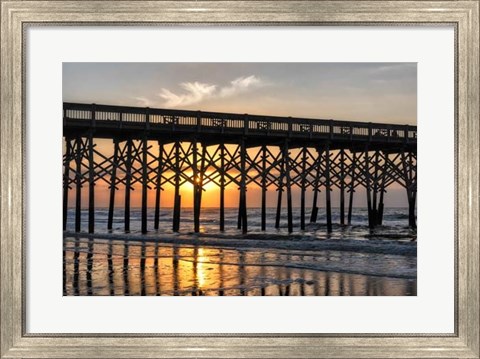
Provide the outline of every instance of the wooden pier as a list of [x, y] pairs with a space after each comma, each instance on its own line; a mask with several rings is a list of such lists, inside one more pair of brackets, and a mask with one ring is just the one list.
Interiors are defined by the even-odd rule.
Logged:
[[[340, 195], [340, 224], [351, 223], [354, 192], [359, 187], [365, 188], [368, 208], [368, 225], [372, 228], [382, 224], [385, 193], [390, 185], [397, 183], [405, 188], [409, 207], [408, 225], [415, 228], [417, 130], [416, 126], [270, 116], [116, 106], [91, 104], [63, 103], [63, 133], [65, 141], [64, 168], [63, 229], [67, 228], [68, 190], [75, 190], [75, 231], [81, 231], [81, 188], [88, 185], [88, 232], [95, 233], [95, 183], [102, 181], [109, 185], [108, 229], [112, 229], [116, 191], [121, 188], [125, 189], [124, 204], [124, 229], [130, 231], [130, 192], [135, 184], [141, 185], [141, 229], [144, 234], [148, 231], [147, 204], [149, 189], [155, 189], [155, 206], [153, 229], [159, 229], [161, 191], [167, 183], [174, 186], [174, 207], [172, 217], [172, 230], [179, 231], [180, 225], [181, 203], [180, 187], [189, 182], [193, 187], [193, 213], [194, 231], [199, 232], [202, 195], [207, 184], [213, 183], [220, 188], [219, 229], [225, 230], [225, 188], [232, 183], [239, 188], [238, 228], [244, 233], [248, 231], [247, 186], [259, 186], [262, 192], [261, 209], [261, 229], [266, 231], [266, 191], [273, 187], [278, 191], [275, 227], [280, 227], [283, 193], [287, 198], [287, 226], [289, 232], [293, 232], [292, 188], [300, 188], [300, 230], [305, 229], [307, 204], [305, 195], [307, 190], [313, 191], [313, 201], [310, 213], [310, 223], [318, 220], [318, 193], [324, 189], [327, 231], [332, 232], [332, 214], [331, 191], [338, 188]], [[95, 142], [96, 138], [112, 139], [113, 155], [106, 155], [97, 149]], [[348, 195], [348, 213], [344, 210]]]

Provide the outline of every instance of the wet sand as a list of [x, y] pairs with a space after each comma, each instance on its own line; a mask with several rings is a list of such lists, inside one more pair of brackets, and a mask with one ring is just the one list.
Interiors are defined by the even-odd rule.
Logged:
[[[232, 296], [313, 296], [363, 296], [367, 295], [386, 296], [401, 296], [416, 295], [416, 255], [364, 253], [328, 249], [308, 245], [301, 250], [293, 250], [280, 247], [266, 248], [255, 246], [243, 248], [232, 248], [192, 241], [191, 245], [181, 241], [137, 241], [109, 238], [96, 238], [85, 236], [66, 236], [64, 242], [64, 295], [77, 295], [112, 296], [133, 295]], [[391, 268], [403, 268], [397, 272]]]

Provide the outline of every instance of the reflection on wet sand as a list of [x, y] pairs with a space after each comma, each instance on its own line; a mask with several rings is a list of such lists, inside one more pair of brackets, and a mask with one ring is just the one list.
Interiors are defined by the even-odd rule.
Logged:
[[327, 256], [322, 260], [335, 261], [340, 259], [326, 252], [294, 253], [285, 253], [273, 250], [251, 250], [227, 249], [145, 242], [100, 241], [92, 239], [82, 239], [66, 238], [64, 252], [64, 295], [170, 295], [193, 296], [309, 296], [416, 295], [416, 280], [412, 279], [370, 276], [366, 275], [323, 271], [302, 267], [302, 263], [311, 264], [318, 260], [318, 256]]

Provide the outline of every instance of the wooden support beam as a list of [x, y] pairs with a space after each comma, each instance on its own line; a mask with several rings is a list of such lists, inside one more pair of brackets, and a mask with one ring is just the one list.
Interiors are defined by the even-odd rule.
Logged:
[[198, 222], [200, 226], [201, 205], [203, 190], [203, 185], [205, 177], [205, 173], [206, 167], [205, 169], [205, 164], [207, 153], [207, 145], [202, 144], [201, 164], [200, 167], [200, 175], [199, 173], [200, 179], [198, 189], [199, 192], [198, 197]]
[[82, 173], [81, 175], [82, 170], [83, 148], [83, 144], [82, 140], [79, 135], [76, 139], [76, 174], [75, 178], [76, 188], [76, 198], [75, 221], [75, 232], [81, 232], [81, 203]]
[[289, 149], [288, 140], [286, 140], [284, 146], [283, 151], [283, 156], [285, 164], [286, 189], [287, 195], [287, 224], [289, 233], [293, 232], [293, 223], [292, 202], [291, 183], [290, 172], [290, 168]]
[[372, 196], [373, 194], [372, 203], [372, 215], [371, 213], [372, 218], [373, 226], [377, 225], [378, 216], [377, 205], [377, 196], [379, 189], [379, 179], [378, 172], [380, 164], [380, 160], [379, 151], [375, 151], [374, 162], [374, 168], [373, 187], [373, 191]]
[[192, 143], [192, 154], [193, 162], [192, 160], [193, 178], [192, 180], [193, 184], [193, 205], [194, 227], [194, 232], [198, 234], [200, 227], [200, 223], [199, 218], [200, 212], [199, 205], [200, 205], [199, 201], [200, 189], [199, 191], [200, 185], [200, 177], [197, 165], [198, 163], [198, 150], [197, 141], [195, 138]]
[[180, 146], [181, 146], [180, 142], [176, 141], [174, 145], [175, 147], [175, 166], [174, 185], [175, 189], [174, 198], [174, 204], [173, 223], [172, 228], [174, 232], [178, 232], [180, 227], [180, 211], [181, 205], [180, 190], [180, 170], [181, 172], [180, 163]]
[[141, 231], [143, 234], [147, 233], [147, 210], [148, 176], [147, 168], [148, 164], [148, 140], [146, 136], [142, 140], [142, 190], [141, 213]]
[[[243, 207], [242, 200], [243, 200], [242, 195], [242, 183], [243, 175], [243, 171], [240, 167], [240, 174], [241, 178], [239, 186], [239, 201], [238, 208], [237, 225], [237, 229], [242, 229], [242, 211]], [[243, 149], [242, 151], [242, 146], [240, 143], [239, 147], [240, 165], [241, 168], [242, 164], [242, 157]]]
[[277, 230], [280, 226], [281, 213], [282, 203], [283, 183], [282, 184], [283, 179], [282, 176], [280, 176], [277, 191], [278, 191], [277, 196], [277, 205], [276, 212], [275, 227]]
[[247, 186], [246, 183], [246, 179], [247, 175], [246, 170], [246, 157], [247, 155], [246, 150], [245, 141], [242, 137], [241, 144], [241, 151], [240, 155], [241, 165], [241, 183], [240, 196], [242, 224], [242, 232], [247, 234], [248, 226], [247, 216], [246, 195]]
[[94, 189], [95, 183], [94, 162], [93, 151], [94, 146], [93, 139], [93, 134], [90, 130], [88, 141], [88, 163], [89, 173], [88, 177], [89, 187], [89, 193], [88, 216], [88, 233], [94, 233], [95, 221], [95, 193]]
[[280, 226], [281, 211], [282, 205], [283, 180], [285, 171], [285, 157], [284, 157], [282, 149], [279, 150], [282, 152], [282, 159], [280, 165], [280, 171], [278, 179], [277, 192], [278, 190], [277, 199], [276, 217], [275, 222], [275, 227], [277, 230]]
[[181, 206], [181, 195], [179, 194], [175, 196], [174, 201], [174, 205], [173, 224], [173, 231], [175, 232], [179, 232], [180, 226]]
[[340, 223], [341, 225], [345, 225], [345, 150], [341, 148], [340, 153]]
[[239, 229], [239, 231], [242, 227], [242, 210], [243, 208], [241, 191], [241, 187], [240, 185], [239, 192], [239, 202], [238, 207], [237, 224], [237, 229]]
[[411, 228], [415, 228], [417, 227], [415, 215], [416, 195], [416, 191], [411, 191], [411, 194], [409, 202], [409, 225]]
[[409, 163], [408, 164], [409, 172], [409, 176], [408, 176], [410, 184], [412, 184], [413, 176], [413, 155], [411, 151], [409, 151], [408, 155], [408, 159]]
[[200, 161], [201, 163], [199, 170], [197, 166], [198, 160], [198, 148], [196, 139], [192, 144], [193, 162], [193, 181], [194, 203], [194, 232], [197, 233], [200, 231], [200, 223], [201, 203], [203, 188], [203, 184], [205, 168], [206, 150], [205, 144], [202, 148], [202, 152]]
[[114, 148], [112, 168], [110, 183], [109, 209], [108, 213], [107, 226], [107, 230], [112, 230], [113, 226], [113, 219], [115, 199], [116, 187], [116, 172], [118, 167], [119, 157], [118, 159], [119, 149], [119, 142], [116, 136], [113, 141], [114, 143]]
[[70, 165], [72, 149], [71, 138], [65, 138], [66, 146], [66, 150], [64, 166], [63, 189], [63, 230], [65, 231], [67, 226], [68, 208], [68, 195], [69, 191], [70, 169]]
[[374, 225], [372, 214], [371, 192], [371, 184], [370, 163], [368, 147], [366, 145], [366, 148], [364, 153], [365, 169], [364, 167], [366, 185], [367, 205], [368, 216], [368, 220], [369, 228], [373, 229]]
[[224, 231], [225, 227], [225, 172], [225, 146], [223, 142], [220, 145], [220, 159], [221, 163], [220, 174], [220, 231]]
[[349, 201], [348, 220], [348, 225], [351, 225], [352, 214], [353, 208], [353, 197], [355, 190], [355, 171], [357, 159], [356, 158], [356, 152], [353, 152], [353, 156], [351, 166], [351, 171], [350, 178], [351, 176], [350, 187]]
[[305, 230], [305, 203], [306, 181], [307, 172], [306, 174], [307, 151], [307, 148], [303, 146], [302, 151], [302, 162], [301, 169], [302, 167], [301, 184], [301, 198], [300, 211], [301, 209], [300, 218], [300, 226], [301, 230]]
[[128, 138], [126, 144], [126, 157], [125, 166], [126, 172], [125, 191], [124, 214], [124, 230], [129, 233], [130, 229], [130, 194], [131, 190], [132, 168], [132, 139]]
[[376, 224], [378, 225], [382, 225], [383, 221], [383, 217], [384, 201], [384, 190], [381, 190], [379, 196], [379, 200], [376, 219]]
[[388, 175], [387, 170], [388, 172], [388, 153], [383, 153], [384, 157], [384, 162], [381, 176], [380, 194], [378, 207], [377, 218], [377, 223], [378, 225], [382, 225], [383, 221], [384, 203], [384, 194], [386, 191], [385, 189], [386, 179]]
[[156, 176], [155, 208], [154, 221], [154, 229], [157, 230], [159, 229], [160, 215], [160, 199], [162, 182], [163, 170], [163, 144], [159, 143], [159, 151], [157, 159], [158, 166]]
[[325, 149], [325, 174], [324, 176], [326, 180], [326, 210], [327, 228], [327, 232], [330, 233], [332, 232], [332, 227], [331, 204], [331, 195], [330, 172], [330, 152], [329, 145], [327, 145]]
[[264, 231], [266, 230], [266, 194], [267, 188], [266, 184], [267, 176], [266, 164], [267, 156], [267, 150], [266, 145], [262, 145], [262, 167], [261, 188], [262, 192], [261, 207], [261, 230]]
[[310, 219], [310, 223], [316, 223], [318, 216], [318, 209], [317, 205], [318, 197], [319, 187], [321, 172], [321, 152], [317, 149], [316, 171], [313, 192], [313, 199], [311, 215]]

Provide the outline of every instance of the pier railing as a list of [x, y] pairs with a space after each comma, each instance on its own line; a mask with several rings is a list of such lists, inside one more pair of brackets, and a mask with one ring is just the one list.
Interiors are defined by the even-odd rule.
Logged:
[[318, 138], [336, 140], [367, 141], [381, 143], [399, 143], [417, 144], [417, 126], [378, 123], [345, 121], [325, 119], [314, 119], [227, 113], [134, 107], [71, 103], [63, 103], [64, 126], [69, 121], [80, 122], [89, 121], [92, 126], [101, 126], [109, 128], [117, 128], [173, 131], [203, 133], [214, 133], [236, 135], [291, 137], [296, 138]]

